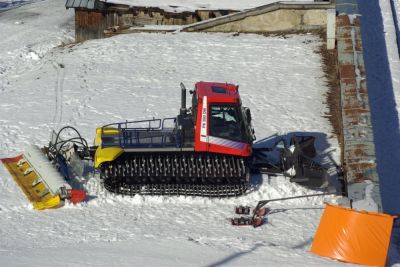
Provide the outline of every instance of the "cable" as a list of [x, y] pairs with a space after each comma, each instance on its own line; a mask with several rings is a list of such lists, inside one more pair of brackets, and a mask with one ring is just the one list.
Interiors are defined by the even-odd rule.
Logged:
[[[55, 154], [56, 156], [60, 154], [60, 152], [64, 147], [66, 145], [71, 143], [80, 145], [83, 147], [85, 154], [88, 150], [88, 144], [86, 140], [81, 136], [77, 129], [71, 126], [65, 126], [59, 130], [56, 136], [54, 143], [50, 143], [49, 147], [49, 151], [51, 150], [56, 153]], [[73, 137], [66, 140], [61, 140], [60, 136], [63, 131], [65, 131], [66, 130], [72, 130], [76, 133], [78, 137]]]

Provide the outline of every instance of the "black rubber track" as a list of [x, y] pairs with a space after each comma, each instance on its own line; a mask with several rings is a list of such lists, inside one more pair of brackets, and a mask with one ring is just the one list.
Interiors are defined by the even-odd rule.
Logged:
[[100, 168], [101, 178], [106, 189], [111, 192], [128, 195], [142, 194], [159, 195], [189, 195], [211, 197], [221, 197], [236, 196], [244, 194], [247, 190], [249, 185], [249, 175], [248, 159], [241, 157], [208, 153], [183, 152], [179, 153], [168, 152], [164, 153], [124, 153], [115, 161], [103, 163]]

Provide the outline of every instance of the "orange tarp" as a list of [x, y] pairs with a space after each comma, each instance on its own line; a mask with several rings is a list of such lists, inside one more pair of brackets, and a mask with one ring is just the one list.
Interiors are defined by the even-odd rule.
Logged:
[[323, 214], [310, 251], [319, 255], [346, 262], [374, 266], [385, 266], [394, 217], [386, 214], [358, 211], [347, 208], [327, 204]]

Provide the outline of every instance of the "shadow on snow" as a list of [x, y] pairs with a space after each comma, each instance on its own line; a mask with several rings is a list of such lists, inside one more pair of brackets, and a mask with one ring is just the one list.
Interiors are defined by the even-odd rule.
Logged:
[[[284, 135], [275, 134], [271, 136], [263, 138], [255, 143], [252, 147], [257, 148], [273, 148], [279, 141], [283, 140], [286, 144], [290, 144], [290, 139], [294, 136], [310, 136], [315, 137], [316, 158], [312, 159], [328, 170], [328, 175], [326, 183], [321, 186], [320, 181], [312, 180], [306, 183], [300, 183], [304, 186], [315, 189], [319, 189], [325, 191], [328, 187], [331, 191], [334, 188], [338, 194], [341, 194], [343, 189], [342, 184], [339, 180], [338, 171], [340, 167], [331, 154], [334, 150], [329, 143], [327, 134], [319, 132], [291, 132]], [[252, 191], [257, 191], [264, 181], [263, 180], [263, 174], [252, 174], [251, 179], [251, 183]], [[279, 161], [279, 155], [268, 154], [272, 161]], [[282, 179], [286, 179], [286, 177], [282, 177]]]
[[[358, 3], [361, 15], [361, 29], [367, 80], [372, 121], [377, 162], [377, 171], [379, 176], [381, 196], [383, 209], [385, 213], [394, 214], [400, 214], [400, 181], [399, 177], [400, 169], [400, 130], [398, 113], [397, 111], [386, 45], [385, 35], [382, 16], [379, 1], [365, 1], [359, 0]], [[400, 247], [399, 243], [400, 237], [400, 220], [397, 219], [393, 228], [391, 243], [388, 254], [387, 265], [389, 266], [396, 263], [400, 263]]]

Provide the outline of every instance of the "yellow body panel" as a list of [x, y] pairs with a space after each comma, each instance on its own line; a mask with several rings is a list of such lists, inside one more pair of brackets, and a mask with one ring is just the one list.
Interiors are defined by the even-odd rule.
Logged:
[[35, 209], [40, 210], [47, 209], [56, 208], [60, 207], [62, 202], [61, 201], [60, 197], [58, 195], [51, 198], [50, 198], [46, 201], [37, 202], [33, 202], [33, 205]]
[[99, 146], [101, 143], [103, 135], [108, 136], [106, 137], [118, 136], [119, 132], [119, 130], [114, 128], [97, 128], [96, 131], [95, 146]]
[[115, 160], [118, 157], [124, 152], [122, 148], [118, 147], [112, 147], [102, 148], [101, 145], [102, 141], [107, 138], [108, 139], [118, 138], [118, 136], [120, 131], [118, 129], [114, 128], [97, 128], [96, 130], [96, 134], [95, 145], [98, 146], [98, 147], [95, 154], [95, 168], [99, 167], [101, 163]]
[[26, 162], [22, 164], [18, 165], [19, 160], [24, 158], [21, 156], [19, 156], [14, 158], [1, 160], [4, 164], [15, 181], [24, 193], [35, 209], [40, 210], [45, 209], [56, 208], [61, 206], [62, 202], [58, 195], [52, 195], [48, 190], [45, 185], [35, 171], [28, 171], [32, 167]]
[[97, 168], [99, 167], [101, 163], [114, 160], [121, 155], [124, 151], [122, 148], [116, 147], [112, 147], [102, 148], [99, 146], [96, 151], [95, 156], [95, 167]]

